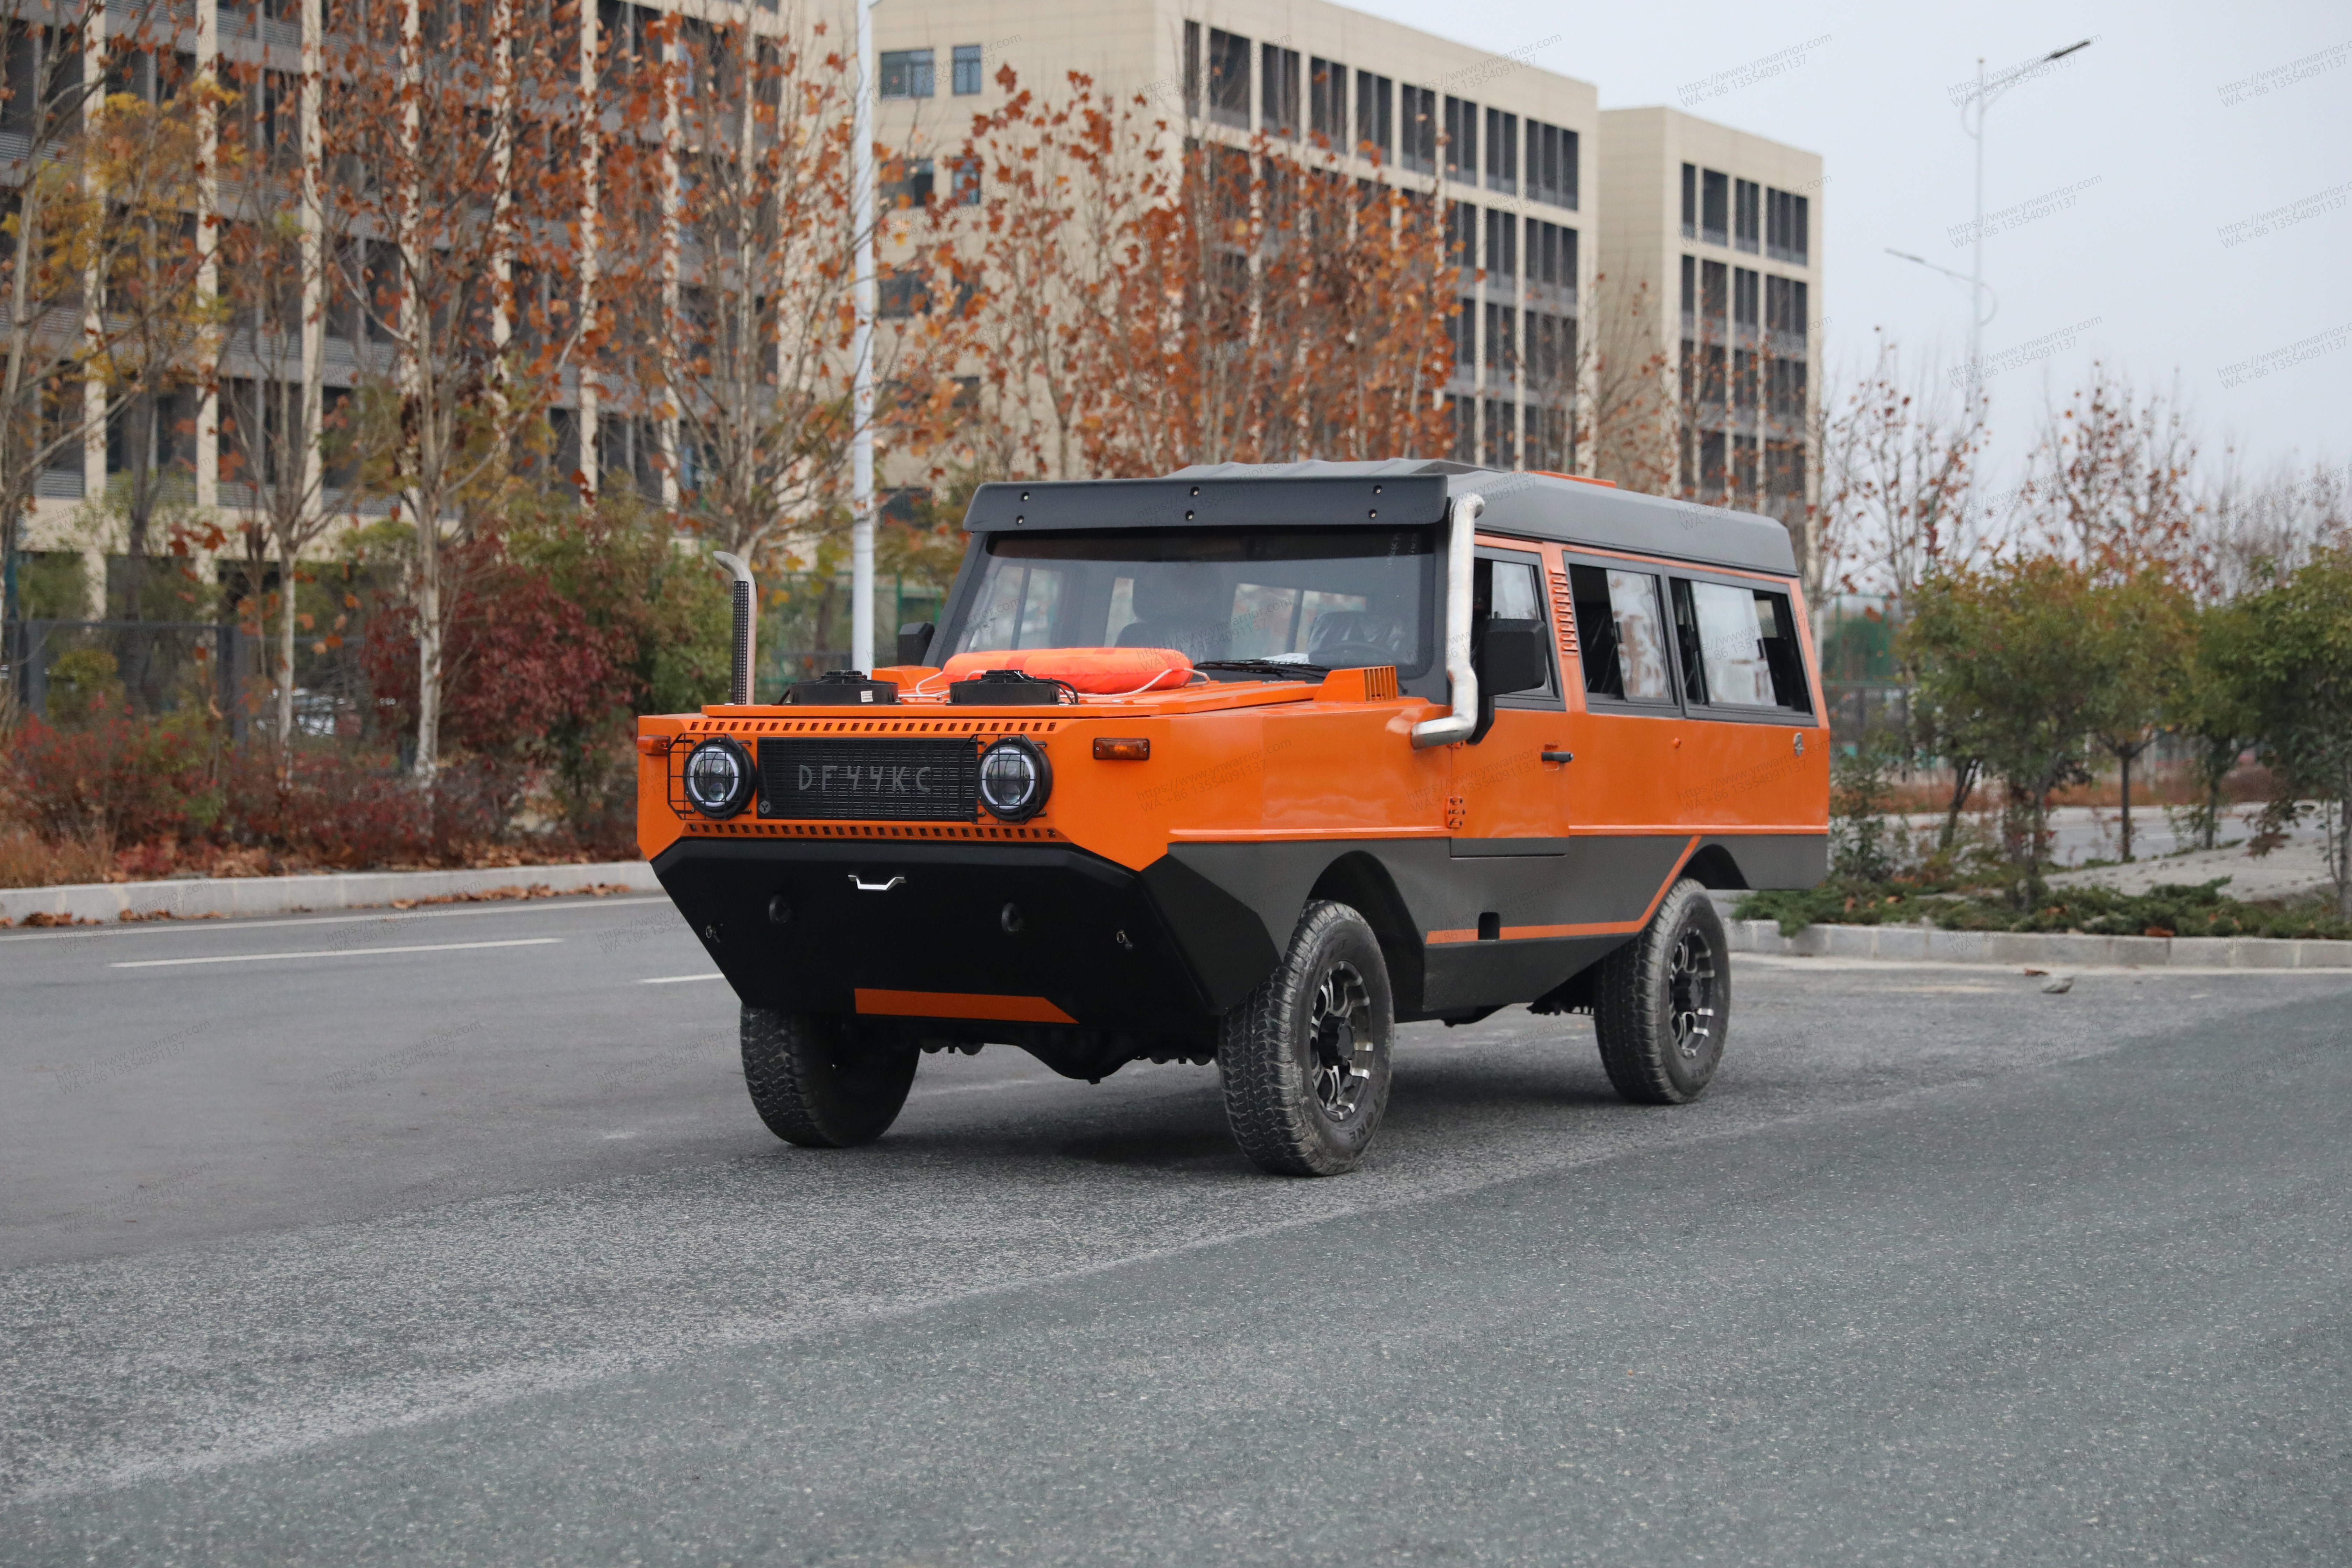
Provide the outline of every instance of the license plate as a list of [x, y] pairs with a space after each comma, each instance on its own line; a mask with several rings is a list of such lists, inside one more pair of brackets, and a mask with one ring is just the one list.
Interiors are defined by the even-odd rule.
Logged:
[[758, 815], [772, 819], [816, 819], [972, 821], [978, 810], [978, 748], [970, 738], [770, 737], [759, 741], [761, 784]]

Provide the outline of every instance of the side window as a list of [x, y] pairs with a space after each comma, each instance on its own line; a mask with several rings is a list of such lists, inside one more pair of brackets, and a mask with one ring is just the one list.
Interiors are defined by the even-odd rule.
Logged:
[[1476, 564], [1474, 612], [1497, 621], [1530, 622], [1538, 629], [1546, 651], [1543, 685], [1508, 693], [1497, 693], [1500, 700], [1515, 698], [1558, 707], [1556, 637], [1542, 588], [1538, 563], [1515, 557], [1482, 557]]
[[1674, 585], [1686, 683], [1692, 700], [1721, 708], [1810, 711], [1802, 661], [1788, 596], [1739, 584], [1676, 580]]
[[1666, 647], [1660, 581], [1653, 574], [1582, 564], [1570, 565], [1571, 594], [1587, 693], [1632, 702], [1673, 703], [1675, 700]]

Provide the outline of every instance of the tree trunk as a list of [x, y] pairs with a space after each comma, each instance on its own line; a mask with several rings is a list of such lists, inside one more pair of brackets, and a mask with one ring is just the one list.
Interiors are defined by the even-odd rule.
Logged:
[[294, 710], [293, 675], [297, 618], [293, 553], [281, 544], [278, 560], [281, 600], [276, 712], [280, 790], [291, 788]]
[[1949, 854], [1956, 840], [1958, 821], [1975, 785], [1979, 766], [1974, 761], [1954, 762], [1955, 783], [1945, 822], [1939, 837], [1939, 851]]
[[437, 528], [425, 523], [420, 513], [414, 605], [416, 616], [418, 663], [417, 736], [413, 773], [416, 782], [429, 793], [434, 784], [437, 768], [438, 731], [441, 710], [444, 646], [442, 617], [442, 585], [439, 569]]
[[2133, 862], [2133, 831], [2131, 813], [2131, 764], [2138, 748], [2133, 747], [2119, 751], [2121, 817], [2121, 859], [2126, 863]]

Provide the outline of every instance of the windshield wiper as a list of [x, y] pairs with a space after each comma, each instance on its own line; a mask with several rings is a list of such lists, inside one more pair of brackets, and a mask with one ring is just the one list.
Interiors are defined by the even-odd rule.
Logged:
[[1272, 679], [1293, 679], [1318, 683], [1331, 672], [1328, 668], [1308, 662], [1264, 658], [1195, 661], [1194, 668], [1213, 671], [1230, 671]]

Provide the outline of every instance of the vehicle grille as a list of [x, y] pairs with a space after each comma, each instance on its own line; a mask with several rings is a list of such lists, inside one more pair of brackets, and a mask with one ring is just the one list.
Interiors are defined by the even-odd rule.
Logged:
[[795, 820], [973, 821], [978, 814], [979, 749], [971, 738], [875, 738], [831, 735], [821, 737], [763, 737], [759, 741], [760, 792], [757, 812], [761, 817]]

